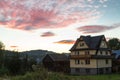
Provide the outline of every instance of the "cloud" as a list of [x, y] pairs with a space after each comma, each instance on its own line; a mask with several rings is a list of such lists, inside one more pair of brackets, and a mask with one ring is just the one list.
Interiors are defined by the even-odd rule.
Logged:
[[62, 44], [74, 44], [75, 42], [75, 40], [60, 40], [62, 41], [55, 42], [53, 43]]
[[80, 32], [85, 33], [87, 34], [88, 33], [98, 33], [102, 32], [113, 29], [119, 27], [120, 27], [120, 24], [116, 24], [111, 26], [97, 25], [88, 25], [79, 27], [76, 29]]
[[81, 22], [90, 21], [96, 19], [100, 17], [101, 13], [99, 10], [99, 9], [103, 7], [102, 5], [104, 4], [105, 6], [105, 2], [107, 2], [107, 0], [97, 0], [99, 1], [93, 0], [58, 0], [0, 0], [0, 25], [5, 25], [10, 28], [16, 29], [27, 30], [32, 30], [42, 28], [58, 28], [65, 27], [74, 23], [79, 22], [79, 23]]
[[10, 48], [17, 48], [19, 46], [10, 46]]
[[48, 37], [55, 36], [55, 34], [51, 32], [46, 32], [42, 34], [41, 37]]

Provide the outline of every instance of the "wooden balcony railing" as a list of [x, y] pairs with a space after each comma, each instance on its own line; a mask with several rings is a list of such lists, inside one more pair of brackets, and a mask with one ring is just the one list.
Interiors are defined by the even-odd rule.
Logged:
[[91, 57], [91, 55], [70, 55], [70, 59], [90, 59]]
[[70, 59], [112, 59], [113, 57], [114, 56], [106, 55], [70, 55]]

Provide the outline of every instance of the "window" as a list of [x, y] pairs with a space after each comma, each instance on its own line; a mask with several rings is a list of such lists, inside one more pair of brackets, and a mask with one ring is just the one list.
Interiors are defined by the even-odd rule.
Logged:
[[110, 63], [108, 61], [108, 59], [105, 60], [106, 64]]
[[90, 64], [90, 59], [86, 59], [85, 62], [86, 64]]
[[85, 55], [89, 55], [90, 54], [89, 51], [85, 51]]
[[108, 52], [106, 50], [106, 55], [108, 55]]
[[80, 43], [80, 46], [84, 46], [84, 43]]
[[79, 73], [80, 72], [80, 68], [75, 68], [75, 72]]
[[75, 64], [80, 64], [80, 60], [75, 60]]
[[76, 50], [75, 55], [79, 55], [79, 51], [77, 51]]
[[109, 72], [109, 68], [105, 68], [106, 72]]
[[102, 55], [102, 51], [100, 51], [101, 56]]
[[82, 62], [81, 60], [81, 64], [84, 64], [83, 60]]
[[100, 68], [99, 71], [100, 74], [103, 74], [104, 71], [103, 68]]
[[105, 45], [104, 41], [101, 45], [102, 45], [103, 48]]
[[86, 72], [87, 74], [90, 73], [90, 69], [86, 69]]

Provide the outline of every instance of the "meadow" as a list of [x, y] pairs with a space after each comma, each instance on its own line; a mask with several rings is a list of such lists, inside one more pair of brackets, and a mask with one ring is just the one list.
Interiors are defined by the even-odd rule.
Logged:
[[120, 80], [120, 74], [109, 74], [95, 75], [83, 75], [79, 76], [77, 75], [73, 75], [61, 73], [53, 72], [49, 72], [45, 69], [42, 68], [33, 72], [28, 72], [24, 75], [12, 76], [5, 76], [1, 78], [0, 79], [1, 80]]

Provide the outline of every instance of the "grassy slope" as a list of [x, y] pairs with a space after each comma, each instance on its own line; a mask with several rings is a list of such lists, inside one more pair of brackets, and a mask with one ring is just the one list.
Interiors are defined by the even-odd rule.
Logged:
[[14, 77], [10, 80], [120, 80], [120, 75], [119, 74], [115, 74], [103, 75], [96, 75], [82, 76], [78, 76], [66, 75], [58, 73], [52, 73], [48, 75], [47, 74], [44, 78], [44, 75], [40, 76], [38, 75], [40, 74], [33, 74], [35, 73], [31, 74], [30, 73], [28, 74], [24, 75], [26, 76], [20, 76]]
[[80, 80], [78, 79], [83, 80], [120, 80], [120, 74], [110, 74], [106, 75], [96, 75], [82, 76], [68, 76], [71, 77], [71, 78], [77, 80], [75, 79]]
[[[114, 74], [100, 75], [88, 75], [84, 76], [86, 75], [82, 76], [84, 75], [80, 76], [67, 75], [60, 73], [49, 72], [45, 69], [41, 68], [36, 70], [34, 71], [36, 72], [29, 72], [24, 75], [18, 76], [14, 76], [10, 77], [8, 76], [7, 75], [6, 80], [120, 80], [120, 74]], [[0, 80], [4, 80], [6, 78], [2, 79], [0, 77]]]

